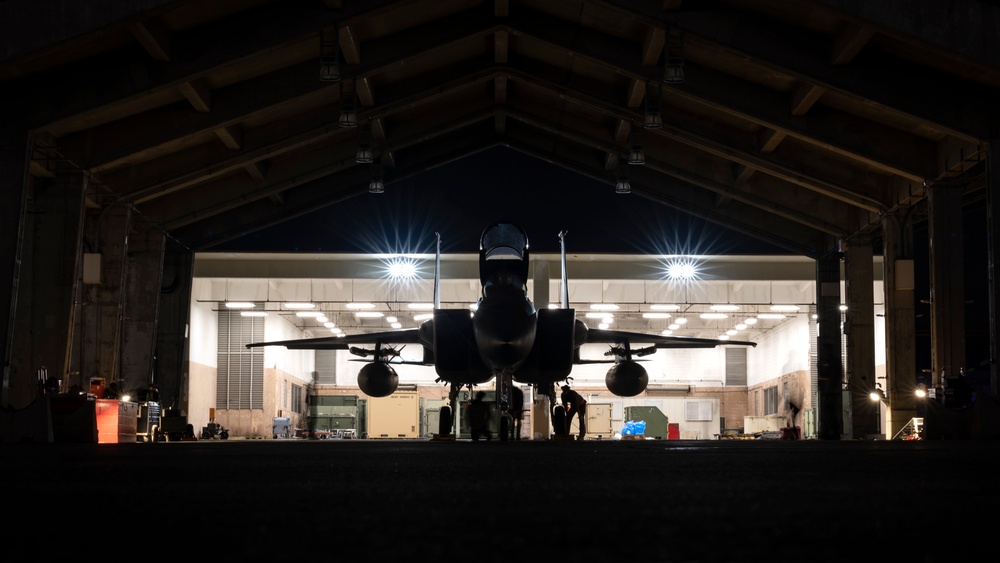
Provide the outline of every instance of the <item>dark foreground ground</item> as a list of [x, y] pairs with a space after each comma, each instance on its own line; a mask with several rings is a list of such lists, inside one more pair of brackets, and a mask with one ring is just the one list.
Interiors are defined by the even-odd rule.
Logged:
[[763, 561], [967, 561], [972, 554], [995, 553], [1000, 487], [1000, 441], [656, 441], [514, 442], [342, 440], [230, 440], [143, 444], [7, 444], [0, 446], [0, 470], [5, 484], [3, 538], [5, 553], [29, 553], [46, 560], [104, 554], [124, 561], [507, 561], [629, 561], [710, 562]]

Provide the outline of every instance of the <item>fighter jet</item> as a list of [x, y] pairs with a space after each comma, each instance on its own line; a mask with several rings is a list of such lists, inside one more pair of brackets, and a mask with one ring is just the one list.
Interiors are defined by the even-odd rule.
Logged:
[[[668, 336], [626, 331], [589, 328], [569, 305], [568, 280], [566, 264], [565, 231], [559, 233], [562, 276], [561, 307], [536, 309], [528, 295], [529, 243], [526, 233], [518, 226], [509, 222], [497, 222], [487, 227], [480, 236], [479, 265], [481, 295], [472, 313], [464, 309], [441, 308], [440, 277], [441, 240], [438, 232], [435, 265], [433, 316], [418, 327], [343, 336], [249, 343], [246, 347], [283, 346], [289, 349], [345, 349], [357, 356], [371, 359], [359, 372], [358, 385], [365, 394], [375, 397], [389, 396], [397, 389], [398, 376], [392, 365], [401, 363], [433, 366], [440, 382], [450, 384], [449, 405], [441, 409], [439, 430], [442, 435], [450, 434], [458, 395], [462, 387], [473, 387], [497, 379], [497, 402], [500, 409], [500, 437], [506, 436], [504, 422], [511, 422], [507, 412], [514, 383], [529, 385], [555, 403], [555, 383], [568, 379], [574, 365], [599, 362], [612, 364], [606, 375], [605, 385], [615, 396], [630, 397], [643, 393], [648, 383], [648, 374], [637, 358], [651, 354], [660, 348], [710, 348], [722, 345], [757, 346], [751, 342]], [[608, 344], [607, 360], [580, 360], [580, 346], [589, 343]], [[399, 345], [420, 344], [423, 350], [423, 361], [392, 360], [399, 357]], [[645, 347], [632, 350], [631, 343], [643, 343]], [[355, 344], [369, 344], [374, 348], [360, 348]]]

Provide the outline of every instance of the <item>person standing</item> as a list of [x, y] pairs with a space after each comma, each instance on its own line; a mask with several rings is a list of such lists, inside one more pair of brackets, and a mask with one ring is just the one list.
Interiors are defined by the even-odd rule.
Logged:
[[469, 421], [472, 440], [477, 442], [483, 435], [488, 442], [493, 438], [489, 428], [490, 416], [490, 405], [484, 401], [486, 394], [484, 391], [479, 391], [475, 394], [475, 398], [469, 403], [467, 412]]
[[579, 440], [584, 440], [586, 433], [586, 409], [587, 401], [577, 392], [568, 385], [562, 385], [561, 399], [562, 405], [566, 411], [566, 425], [568, 433], [574, 415], [578, 416]]
[[512, 422], [510, 426], [510, 440], [520, 440], [521, 436], [523, 412], [524, 408], [524, 397], [522, 389], [516, 385], [512, 387], [512, 393], [510, 413], [512, 417]]

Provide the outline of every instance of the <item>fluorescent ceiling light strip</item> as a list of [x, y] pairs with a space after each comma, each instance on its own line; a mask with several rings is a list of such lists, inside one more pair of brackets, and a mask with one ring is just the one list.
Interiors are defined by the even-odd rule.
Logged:
[[598, 311], [618, 310], [619, 308], [618, 304], [603, 303], [596, 303], [590, 305], [590, 309]]
[[769, 310], [776, 312], [796, 312], [800, 310], [799, 306], [795, 305], [771, 305]]
[[662, 319], [671, 318], [672, 315], [670, 313], [660, 312], [649, 312], [641, 314], [643, 318], [652, 319]]
[[226, 302], [225, 305], [227, 308], [238, 309], [250, 309], [255, 307], [255, 304], [250, 302]]

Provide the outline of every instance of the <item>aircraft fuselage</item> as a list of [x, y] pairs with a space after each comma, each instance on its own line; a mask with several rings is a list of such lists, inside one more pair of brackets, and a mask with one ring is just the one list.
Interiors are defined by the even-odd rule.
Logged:
[[522, 288], [514, 286], [493, 286], [480, 301], [473, 317], [473, 328], [476, 346], [485, 365], [494, 372], [509, 372], [519, 367], [531, 351], [534, 342], [537, 322], [537, 312]]

